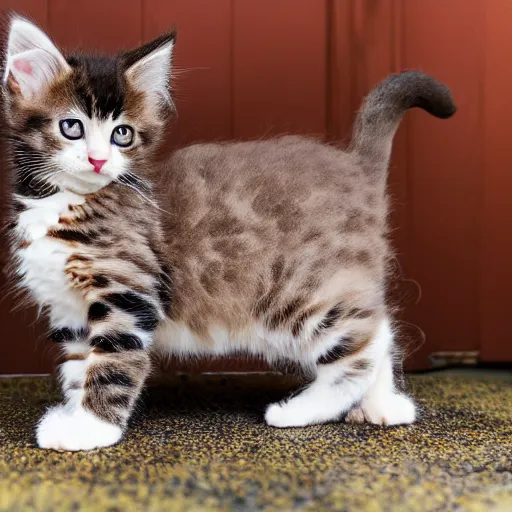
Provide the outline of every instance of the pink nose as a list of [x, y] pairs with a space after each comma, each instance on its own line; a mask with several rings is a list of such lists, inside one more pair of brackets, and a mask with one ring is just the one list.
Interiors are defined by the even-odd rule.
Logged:
[[101, 169], [106, 162], [108, 160], [97, 160], [90, 157], [88, 159], [90, 163], [94, 166], [94, 170], [96, 173], [100, 173]]

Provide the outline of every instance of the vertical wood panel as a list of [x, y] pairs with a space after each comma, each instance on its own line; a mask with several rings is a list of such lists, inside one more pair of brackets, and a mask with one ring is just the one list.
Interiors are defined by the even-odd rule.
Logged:
[[42, 27], [46, 27], [47, 22], [48, 0], [0, 0], [0, 10], [5, 12], [3, 13], [13, 12], [26, 17], [37, 23]]
[[234, 1], [234, 26], [233, 54], [234, 84], [233, 96], [234, 137], [256, 137], [285, 132], [313, 133], [326, 136], [326, 110], [327, 20], [325, 0], [260, 0], [256, 2]]
[[353, 41], [351, 28], [353, 7], [352, 2], [341, 0], [330, 0], [329, 4], [328, 21], [328, 57], [328, 91], [327, 104], [328, 108], [327, 121], [328, 139], [337, 142], [344, 141], [348, 143], [354, 115], [353, 84]]
[[88, 0], [84, 2], [78, 2], [66, 0], [49, 0], [48, 21], [52, 36], [58, 44], [69, 50], [81, 49], [91, 51], [95, 53], [108, 52], [116, 52], [122, 49], [127, 49], [140, 43], [142, 34], [141, 25], [142, 8], [140, 0]]
[[484, 140], [485, 153], [484, 168], [484, 198], [482, 216], [482, 232], [483, 236], [481, 285], [482, 301], [481, 357], [485, 361], [512, 361], [511, 322], [512, 256], [512, 168], [511, 145], [512, 133], [510, 121], [512, 117], [512, 73], [508, 64], [512, 47], [512, 33], [510, 27], [512, 16], [512, 3], [504, 0], [495, 0], [486, 3], [486, 61], [483, 75], [485, 108], [484, 113], [484, 120], [486, 130]]
[[394, 0], [381, 0], [377, 2], [369, 2], [365, 0], [354, 0], [350, 30], [352, 34], [352, 45], [353, 73], [352, 77], [354, 98], [358, 105], [364, 95], [381, 80], [387, 76], [394, 68], [394, 60], [395, 54], [392, 35], [394, 19]]
[[174, 0], [170, 2], [163, 2], [159, 0], [145, 0], [143, 14], [144, 23], [143, 28], [144, 39], [148, 40], [176, 26], [178, 30], [178, 35], [174, 61], [173, 86], [178, 112], [178, 118], [172, 128], [171, 141], [175, 146], [198, 141], [230, 139], [232, 135], [231, 120], [231, 38], [232, 24], [230, 0]]
[[484, 2], [480, 0], [444, 0], [441, 12], [438, 2], [404, 2], [405, 67], [419, 69], [434, 75], [451, 87], [459, 107], [457, 115], [448, 121], [441, 121], [418, 111], [410, 113], [410, 124], [408, 162], [410, 181], [409, 197], [410, 207], [410, 240], [409, 253], [411, 277], [416, 280], [421, 288], [421, 300], [414, 312], [413, 321], [425, 331], [427, 343], [422, 351], [478, 349], [479, 343], [479, 218], [482, 166], [481, 72], [483, 53], [482, 35]]

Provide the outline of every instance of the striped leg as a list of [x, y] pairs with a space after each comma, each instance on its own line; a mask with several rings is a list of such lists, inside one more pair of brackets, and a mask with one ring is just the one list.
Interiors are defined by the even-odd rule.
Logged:
[[296, 427], [328, 422], [337, 420], [362, 401], [379, 379], [379, 386], [392, 385], [392, 381], [386, 383], [379, 377], [382, 361], [386, 358], [392, 343], [392, 334], [388, 320], [384, 318], [374, 333], [361, 332], [352, 336], [350, 340], [340, 341], [340, 346], [334, 346], [318, 360], [316, 378], [311, 385], [299, 394], [287, 401], [270, 405], [265, 414], [266, 423], [278, 427]]
[[137, 350], [114, 353], [101, 352], [95, 349], [88, 351], [88, 345], [84, 343], [77, 343], [65, 348], [67, 360], [60, 366], [60, 373], [65, 402], [48, 410], [39, 423], [37, 431], [37, 439], [39, 447], [58, 450], [77, 451], [109, 446], [118, 442], [121, 438], [127, 422], [150, 369], [149, 354], [143, 350]]
[[157, 323], [157, 309], [150, 297], [128, 291], [104, 293], [89, 305], [88, 324], [80, 333], [67, 329], [60, 329], [54, 332], [54, 337], [64, 342], [64, 362], [59, 368], [65, 398], [64, 403], [49, 410], [38, 425], [37, 440], [40, 447], [61, 450], [85, 450], [112, 445], [120, 440], [145, 380], [150, 372], [149, 348], [153, 331]]

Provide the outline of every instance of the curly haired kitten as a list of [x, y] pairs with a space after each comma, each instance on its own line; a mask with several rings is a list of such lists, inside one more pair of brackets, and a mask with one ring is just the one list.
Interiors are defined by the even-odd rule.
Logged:
[[393, 135], [406, 109], [418, 106], [443, 119], [456, 112], [448, 88], [419, 71], [391, 75], [368, 96], [356, 120], [352, 146], [345, 151], [303, 137], [289, 136], [264, 141], [196, 145], [174, 152], [162, 166], [153, 159], [174, 107], [168, 88], [174, 33], [164, 35], [138, 49], [114, 57], [64, 56], [39, 28], [17, 16], [11, 20], [3, 92], [12, 188], [12, 272], [49, 317], [52, 339], [62, 344], [63, 364], [59, 366], [65, 402], [48, 410], [36, 428], [39, 447], [79, 451], [118, 443], [150, 370], [150, 351], [182, 355], [256, 353], [273, 362], [283, 359], [299, 363], [315, 377], [310, 386], [292, 398], [269, 406], [264, 416], [268, 425], [294, 427], [345, 419], [389, 425], [414, 422], [416, 409], [410, 398], [396, 391], [393, 380], [393, 332], [384, 297], [388, 258], [386, 176]]

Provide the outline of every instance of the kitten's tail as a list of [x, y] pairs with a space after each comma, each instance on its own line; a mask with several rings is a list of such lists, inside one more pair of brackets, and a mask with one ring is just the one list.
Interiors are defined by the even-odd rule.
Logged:
[[392, 140], [402, 118], [408, 109], [415, 107], [420, 107], [435, 116], [442, 119], [451, 117], [456, 111], [456, 107], [453, 101], [451, 93], [448, 87], [429, 75], [415, 71], [405, 71], [397, 74], [390, 75], [371, 91], [364, 101], [355, 123], [352, 141], [349, 149], [364, 158], [369, 164], [377, 169], [387, 170], [392, 146]]

